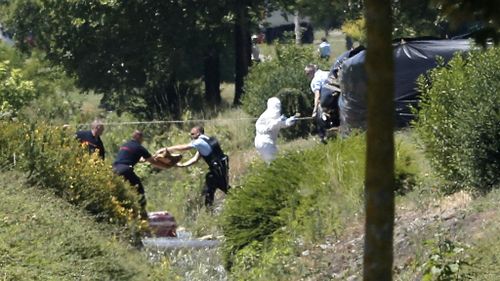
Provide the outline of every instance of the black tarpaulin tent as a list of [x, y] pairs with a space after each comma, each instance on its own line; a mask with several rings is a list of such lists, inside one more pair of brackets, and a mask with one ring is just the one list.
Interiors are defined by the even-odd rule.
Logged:
[[[394, 92], [396, 127], [402, 127], [407, 126], [413, 117], [410, 107], [414, 106], [418, 103], [419, 97], [416, 81], [418, 77], [433, 68], [437, 67], [437, 57], [443, 58], [445, 62], [448, 62], [456, 52], [466, 53], [472, 47], [472, 43], [468, 39], [450, 40], [423, 40], [413, 39], [411, 40], [398, 40], [398, 42], [393, 44], [394, 50]], [[366, 54], [366, 49], [344, 60], [341, 65], [340, 72], [340, 83], [341, 93], [338, 104], [341, 130], [345, 132], [354, 128], [358, 128], [362, 129], [366, 128], [367, 94], [367, 79], [364, 65]]]

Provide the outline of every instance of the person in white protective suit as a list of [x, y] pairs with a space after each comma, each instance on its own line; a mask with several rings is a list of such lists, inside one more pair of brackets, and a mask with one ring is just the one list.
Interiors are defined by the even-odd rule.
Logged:
[[256, 129], [255, 146], [261, 157], [266, 163], [270, 164], [276, 157], [278, 150], [276, 144], [277, 139], [280, 129], [294, 125], [296, 121], [296, 117], [294, 116], [288, 118], [281, 114], [281, 103], [279, 99], [275, 97], [270, 97], [267, 102], [267, 109], [261, 114], [256, 123]]

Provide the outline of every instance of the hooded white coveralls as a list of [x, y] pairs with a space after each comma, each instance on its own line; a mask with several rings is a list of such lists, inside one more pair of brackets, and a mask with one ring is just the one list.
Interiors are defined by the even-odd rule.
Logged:
[[285, 118], [287, 117], [281, 115], [281, 103], [279, 99], [274, 97], [268, 99], [267, 104], [267, 109], [261, 114], [256, 123], [256, 135], [254, 143], [256, 148], [260, 154], [262, 159], [268, 164], [275, 159], [278, 151], [276, 144], [279, 131], [282, 128], [288, 127], [296, 123], [296, 117]]

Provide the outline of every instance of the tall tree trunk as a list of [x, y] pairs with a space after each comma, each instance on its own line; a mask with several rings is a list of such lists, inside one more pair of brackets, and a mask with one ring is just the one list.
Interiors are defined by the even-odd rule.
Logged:
[[391, 0], [365, 0], [367, 35], [367, 46], [366, 69], [368, 78], [367, 153], [365, 176], [365, 214], [366, 212], [364, 255], [364, 281], [385, 281], [392, 280], [393, 251], [394, 207], [394, 142], [393, 129], [394, 125], [393, 78], [393, 48], [391, 42], [392, 23], [391, 18]]
[[211, 47], [207, 52], [204, 61], [204, 72], [205, 94], [205, 98], [208, 103], [213, 104], [220, 104], [221, 100], [220, 83], [220, 76], [219, 53], [216, 47]]
[[240, 104], [240, 100], [243, 94], [243, 90], [244, 78], [248, 73], [248, 69], [250, 64], [251, 58], [251, 41], [248, 28], [247, 1], [236, 1], [236, 19], [234, 28], [235, 28], [235, 64], [235, 92], [233, 104], [238, 105]]
[[298, 11], [295, 11], [294, 18], [294, 28], [295, 40], [295, 44], [300, 45], [301, 43], [301, 34], [300, 19], [300, 15]]

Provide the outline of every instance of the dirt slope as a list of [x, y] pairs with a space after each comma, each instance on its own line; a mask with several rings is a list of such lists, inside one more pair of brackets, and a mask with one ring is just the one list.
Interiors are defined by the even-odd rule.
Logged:
[[[433, 238], [437, 233], [444, 235], [452, 240], [469, 242], [473, 243], [482, 237], [483, 232], [493, 220], [499, 220], [500, 209], [493, 207], [491, 208], [473, 209], [473, 200], [470, 194], [466, 192], [459, 192], [435, 201], [426, 206], [414, 204], [397, 205], [394, 233], [394, 261], [395, 273], [394, 280], [420, 280], [421, 274], [415, 264], [419, 257], [426, 257], [429, 249], [424, 247], [424, 241]], [[364, 240], [362, 217], [343, 232], [346, 233], [338, 238], [330, 237], [321, 244], [316, 245], [312, 248], [304, 249], [301, 259], [317, 272], [306, 280], [362, 280], [363, 245]]]

